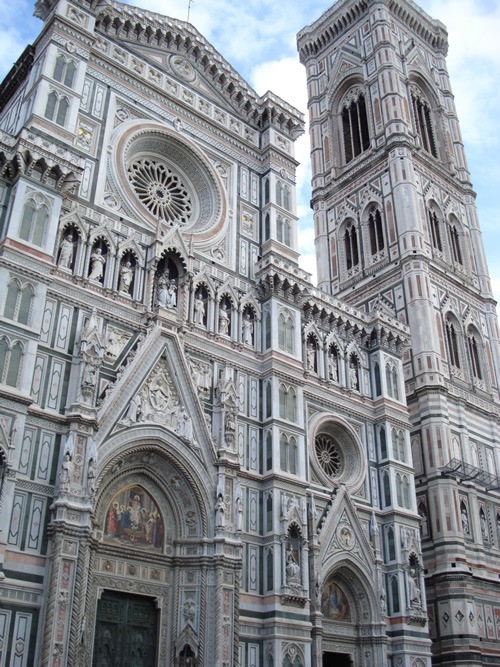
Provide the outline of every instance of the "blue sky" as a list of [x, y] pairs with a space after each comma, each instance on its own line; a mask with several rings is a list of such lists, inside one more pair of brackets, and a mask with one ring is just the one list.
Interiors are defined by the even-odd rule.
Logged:
[[[500, 0], [420, 0], [419, 5], [432, 16], [441, 20], [448, 28], [450, 45], [448, 64], [469, 165], [476, 192], [480, 221], [496, 298], [500, 300], [500, 198], [496, 195], [500, 189], [500, 130]], [[247, 0], [243, 3], [233, 0], [195, 0], [191, 6], [190, 20], [198, 29], [261, 95], [269, 89], [306, 112], [305, 75], [296, 55], [295, 35], [304, 26], [311, 23], [333, 4], [330, 0], [288, 0], [282, 3], [275, 0]], [[0, 0], [0, 9], [3, 20], [0, 29], [0, 79], [5, 75], [27, 44], [34, 40], [41, 28], [41, 21], [32, 17], [34, 4], [29, 0]], [[310, 189], [309, 151], [307, 135], [297, 143], [297, 156], [302, 164], [298, 173], [299, 194], [298, 203], [300, 249], [303, 255], [301, 263], [307, 270], [314, 271], [314, 244], [311, 213], [309, 209]], [[188, 0], [139, 0], [138, 6], [183, 20], [187, 17]]]

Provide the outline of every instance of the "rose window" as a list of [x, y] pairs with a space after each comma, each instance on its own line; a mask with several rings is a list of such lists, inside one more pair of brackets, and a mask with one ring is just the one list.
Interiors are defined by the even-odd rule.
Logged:
[[171, 224], [187, 225], [193, 210], [193, 204], [189, 192], [177, 174], [172, 171], [163, 163], [149, 158], [141, 158], [134, 161], [128, 166], [128, 176], [140, 201], [154, 216]]
[[341, 454], [335, 442], [331, 438], [326, 435], [318, 435], [315, 440], [315, 448], [318, 461], [325, 473], [330, 477], [335, 477], [340, 472], [342, 464], [342, 459]]

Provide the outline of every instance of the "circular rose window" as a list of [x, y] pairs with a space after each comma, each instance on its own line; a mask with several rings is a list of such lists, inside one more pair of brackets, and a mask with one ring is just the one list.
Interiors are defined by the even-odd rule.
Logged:
[[158, 160], [143, 158], [133, 161], [128, 167], [129, 177], [139, 199], [151, 212], [154, 216], [167, 222], [172, 225], [177, 224], [183, 226], [187, 224], [193, 211], [193, 204], [188, 190], [179, 177], [164, 164]]
[[324, 420], [318, 427], [314, 438], [312, 462], [318, 477], [325, 485], [338, 484], [344, 484], [352, 490], [358, 489], [364, 478], [366, 465], [360, 444], [354, 434], [340, 423], [328, 420]]
[[225, 201], [219, 177], [206, 155], [190, 140], [155, 122], [146, 123], [126, 120], [117, 130], [112, 139], [113, 152], [111, 181], [115, 183], [118, 190], [122, 190], [130, 213], [146, 222], [179, 227], [202, 238], [213, 238], [223, 227], [225, 220]]

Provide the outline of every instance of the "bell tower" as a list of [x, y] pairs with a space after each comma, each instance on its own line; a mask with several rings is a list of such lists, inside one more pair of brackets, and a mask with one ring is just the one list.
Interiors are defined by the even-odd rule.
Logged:
[[[298, 48], [308, 79], [314, 217], [319, 287], [369, 313], [375, 306], [386, 308], [411, 328], [412, 345], [405, 358], [406, 390], [412, 424], [411, 438], [426, 581], [426, 591], [435, 664], [480, 665], [484, 651], [500, 657], [500, 648], [487, 619], [494, 619], [500, 587], [495, 565], [500, 555], [500, 495], [494, 489], [499, 487], [499, 382], [500, 363], [497, 319], [470, 177], [446, 64], [448, 45], [446, 27], [408, 0], [339, 0], [323, 16], [298, 34]], [[373, 384], [376, 394], [384, 395], [390, 382], [389, 369], [377, 369]], [[381, 448], [379, 464], [385, 461]]]

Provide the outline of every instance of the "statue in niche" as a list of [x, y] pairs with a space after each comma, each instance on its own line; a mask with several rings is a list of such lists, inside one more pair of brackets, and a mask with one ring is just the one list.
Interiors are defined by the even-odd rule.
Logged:
[[63, 268], [70, 269], [73, 261], [74, 248], [73, 241], [73, 237], [71, 233], [68, 233], [62, 241], [60, 247], [59, 257], [58, 262], [58, 267]]
[[203, 395], [208, 396], [212, 383], [212, 370], [210, 365], [198, 360], [190, 358], [189, 361], [194, 381], [200, 394]]
[[227, 336], [229, 333], [229, 325], [230, 321], [229, 316], [229, 309], [227, 309], [225, 305], [221, 305], [219, 312], [219, 334]]
[[167, 301], [166, 305], [167, 309], [175, 309], [177, 306], [177, 288], [174, 282], [170, 281], [168, 288]]
[[96, 471], [95, 460], [92, 458], [90, 458], [88, 463], [87, 474], [87, 492], [90, 497], [94, 496], [96, 489]]
[[235, 440], [236, 424], [236, 419], [234, 411], [231, 408], [226, 411], [224, 419], [224, 424], [225, 440], [228, 445], [234, 445]]
[[307, 360], [307, 370], [314, 372], [315, 368], [316, 353], [316, 349], [314, 343], [310, 340], [307, 346], [307, 354], [306, 352]]
[[481, 509], [480, 514], [480, 522], [481, 530], [483, 541], [489, 542], [488, 528], [484, 512]]
[[286, 577], [287, 583], [300, 583], [300, 566], [296, 559], [294, 552], [290, 545], [287, 550], [286, 561]]
[[338, 380], [338, 370], [337, 359], [334, 353], [330, 352], [328, 356], [328, 367], [329, 377], [332, 381], [337, 382]]
[[351, 389], [358, 390], [358, 371], [357, 366], [353, 363], [351, 363], [349, 370], [350, 381], [350, 385]]
[[470, 527], [469, 520], [466, 508], [463, 504], [462, 506], [461, 511], [461, 518], [463, 533], [466, 535], [470, 535]]
[[122, 264], [120, 269], [119, 290], [120, 293], [129, 294], [134, 275], [134, 269], [133, 269], [130, 261], [126, 261], [126, 262]]
[[408, 582], [410, 605], [412, 607], [421, 607], [421, 593], [419, 585], [419, 571], [417, 566], [413, 565], [409, 567]]
[[244, 315], [242, 325], [242, 333], [243, 343], [250, 346], [253, 346], [253, 340], [254, 326], [251, 317], [250, 313], [247, 311]]
[[177, 306], [177, 288], [174, 281], [169, 279], [165, 274], [162, 274], [158, 281], [157, 299], [158, 305], [166, 309], [174, 310]]
[[104, 540], [110, 543], [127, 545], [150, 551], [161, 551], [163, 546], [164, 531], [163, 522], [157, 505], [153, 498], [141, 487], [137, 486], [124, 488], [114, 496], [108, 508], [105, 521]]
[[71, 483], [73, 472], [74, 466], [70, 452], [66, 450], [61, 466], [60, 475], [59, 473], [60, 489], [63, 491], [68, 491]]
[[216, 528], [220, 528], [224, 527], [225, 523], [225, 507], [223, 495], [222, 493], [218, 493], [215, 509], [216, 519]]
[[89, 279], [95, 281], [102, 282], [106, 260], [102, 253], [102, 249], [97, 246], [91, 255], [90, 262], [90, 266]]
[[196, 603], [192, 598], [188, 598], [185, 602], [183, 608], [183, 614], [186, 624], [193, 626], [195, 617], [196, 607]]
[[194, 323], [199, 326], [204, 326], [205, 316], [206, 312], [206, 308], [204, 300], [201, 291], [198, 291], [195, 296], [194, 305]]

